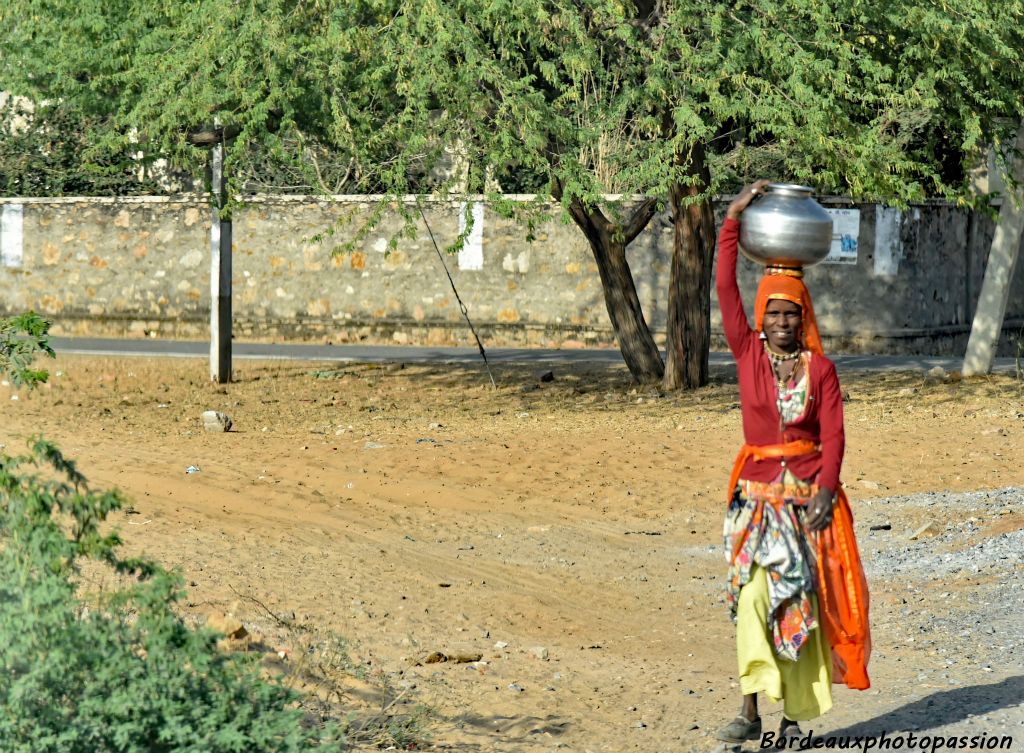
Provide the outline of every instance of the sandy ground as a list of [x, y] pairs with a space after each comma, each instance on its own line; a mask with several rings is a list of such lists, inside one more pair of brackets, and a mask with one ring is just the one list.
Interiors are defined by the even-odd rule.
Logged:
[[[725, 480], [742, 437], [736, 384], [720, 373], [708, 388], [671, 396], [634, 386], [622, 367], [554, 367], [554, 381], [544, 383], [530, 366], [499, 366], [495, 391], [477, 367], [350, 366], [243, 362], [226, 388], [207, 383], [205, 362], [174, 359], [106, 359], [65, 356], [50, 365], [51, 383], [31, 395], [0, 388], [5, 413], [0, 441], [17, 453], [31, 434], [44, 434], [76, 460], [95, 486], [115, 486], [127, 493], [132, 507], [115, 521], [129, 548], [181, 569], [188, 585], [187, 612], [197, 618], [229, 611], [291, 652], [288, 633], [269, 614], [346, 637], [367, 682], [351, 684], [353, 704], [377, 703], [381, 681], [401, 697], [392, 710], [428, 706], [428, 747], [486, 751], [665, 751], [714, 749], [710, 733], [738, 709], [732, 627], [722, 604], [721, 519]], [[976, 547], [1024, 529], [1023, 494], [980, 495], [972, 508], [899, 503], [905, 495], [1024, 487], [1024, 387], [1011, 376], [930, 382], [920, 373], [871, 374], [843, 373], [848, 442], [844, 474], [866, 559], [890, 557], [910, 546], [973, 558]], [[808, 726], [820, 734], [911, 730], [1014, 735], [1014, 749], [1024, 749], [1024, 661], [1021, 574], [1020, 550], [1009, 550], [990, 570], [945, 572], [890, 566], [873, 568], [873, 689], [862, 693], [836, 688], [836, 709]], [[205, 433], [198, 418], [206, 408], [228, 412], [235, 424], [229, 433]], [[483, 655], [474, 663], [417, 663], [432, 652]], [[776, 727], [782, 710], [764, 704], [766, 730]], [[934, 527], [915, 543], [908, 536], [927, 521]]]

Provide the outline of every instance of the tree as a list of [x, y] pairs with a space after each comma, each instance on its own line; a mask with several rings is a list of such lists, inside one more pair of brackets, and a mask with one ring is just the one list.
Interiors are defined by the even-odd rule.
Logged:
[[[0, 11], [0, 74], [28, 96], [73, 101], [84, 111], [110, 115], [98, 144], [138, 142], [148, 153], [195, 165], [187, 134], [217, 121], [237, 136], [226, 157], [228, 168], [255, 149], [311, 173], [303, 147], [310, 139], [352, 167], [355, 188], [394, 196], [485, 192], [495, 209], [534, 221], [545, 199], [519, 206], [488, 190], [488, 175], [502, 184], [541, 188], [584, 233], [597, 264], [612, 325], [630, 372], [639, 380], [673, 387], [702, 385], [707, 379], [710, 274], [714, 248], [713, 195], [757, 176], [807, 182], [822, 191], [898, 203], [931, 195], [967, 199], [962, 163], [982, 145], [1003, 142], [1021, 113], [1021, 34], [1024, 0], [1001, 2], [998, 13], [984, 0], [939, 5], [921, 0], [822, 2], [815, 0], [635, 0], [262, 0], [233, 4], [197, 3], [10, 0]], [[664, 206], [670, 209], [674, 226], [666, 368], [640, 306], [627, 256], [627, 246]], [[434, 171], [455, 144], [468, 169], [458, 179], [434, 180]]]
[[976, 376], [990, 373], [1002, 333], [1010, 290], [1024, 232], [1024, 201], [1020, 191], [1021, 182], [1024, 177], [1024, 166], [1019, 155], [1024, 151], [1024, 122], [1019, 128], [1014, 148], [1011, 189], [1003, 201], [991, 246], [984, 277], [961, 370], [964, 376]]
[[[90, 134], [103, 129], [96, 116], [87, 117], [66, 104], [58, 102], [32, 104], [25, 99], [0, 95], [0, 196], [38, 196], [119, 195], [152, 193], [159, 190], [159, 186], [145, 175], [141, 165], [134, 159], [130, 147], [114, 152], [93, 150]], [[92, 150], [89, 161], [83, 161], [80, 155], [87, 150]]]
[[[344, 123], [331, 112], [332, 104], [345, 93], [348, 81], [332, 76], [331, 61], [340, 51], [328, 49], [325, 34], [348, 4], [342, 2], [275, 0], [240, 3], [193, 2], [106, 0], [67, 1], [11, 0], [0, 7], [0, 87], [36, 102], [57, 102], [96, 122], [87, 134], [82, 163], [91, 164], [97, 155], [131, 150], [141, 153], [143, 163], [162, 158], [195, 176], [202, 176], [206, 158], [192, 145], [219, 123], [233, 139], [226, 157], [228, 171], [237, 162], [263, 161], [262, 169], [291, 169], [328, 188], [310, 158], [310, 148], [320, 157], [327, 148], [343, 160], [354, 153]], [[360, 164], [347, 168], [359, 172]]]
[[[914, 0], [892, 3], [873, 0], [836, 4], [805, 0], [751, 0], [734, 4], [703, 0], [546, 2], [542, 0], [471, 0], [390, 2], [387, 25], [365, 37], [365, 55], [375, 61], [373, 79], [402, 97], [397, 115], [379, 110], [366, 122], [388, 122], [388, 143], [410, 145], [396, 159], [394, 189], [408, 189], [409, 160], [424, 158], [428, 144], [459, 142], [476, 172], [478, 192], [485, 165], [500, 179], [523, 173], [539, 175], [588, 240], [601, 276], [609, 316], [627, 364], [636, 379], [672, 387], [700, 385], [707, 380], [710, 275], [715, 237], [710, 201], [714, 193], [764, 175], [812, 184], [821, 191], [897, 203], [928, 196], [965, 197], [964, 163], [982, 142], [996, 142], [1005, 136], [1004, 118], [1021, 112], [1020, 66], [1005, 64], [1022, 56], [1019, 32], [981, 0], [951, 7]], [[626, 254], [626, 247], [664, 203], [670, 207], [675, 228], [668, 316], [668, 364], [664, 370], [638, 301]], [[635, 203], [606, 200], [609, 193], [644, 197]], [[1020, 19], [1020, 1], [999, 10]]]
[[295, 167], [325, 185], [307, 143], [330, 146], [345, 155], [347, 133], [337, 129], [329, 106], [339, 84], [331, 80], [322, 31], [331, 25], [331, 3], [278, 0], [222, 4], [204, 0], [194, 3], [87, 0], [81, 3], [39, 0], [13, 0], [0, 8], [0, 84], [35, 103], [54, 103], [80, 114], [86, 123], [96, 123], [84, 137], [83, 161], [96, 165], [99, 155], [140, 153], [142, 165], [160, 158], [194, 175], [203, 175], [207, 156], [194, 145], [212, 146], [207, 179], [214, 216], [211, 312], [211, 378], [221, 382], [230, 380], [231, 344], [230, 288], [231, 248], [230, 214], [241, 181], [233, 166], [257, 151], [269, 163]]

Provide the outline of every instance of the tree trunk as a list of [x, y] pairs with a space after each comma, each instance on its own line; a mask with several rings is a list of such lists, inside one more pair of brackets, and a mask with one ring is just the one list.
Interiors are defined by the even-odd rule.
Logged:
[[[1002, 332], [1014, 270], [1020, 252], [1021, 240], [1024, 233], [1024, 196], [1011, 180], [1007, 182], [1007, 186], [986, 265], [985, 274], [962, 367], [962, 375], [967, 376], [990, 374]], [[1024, 162], [1018, 153], [1024, 148], [1024, 121], [1018, 129], [1014, 153], [1010, 156], [1012, 181], [1018, 181], [1024, 178]]]
[[608, 314], [625, 363], [634, 379], [643, 384], [657, 383], [664, 376], [664, 368], [659, 350], [645, 321], [633, 278], [626, 257], [626, 247], [646, 225], [656, 212], [656, 202], [652, 199], [644, 202], [632, 215], [625, 228], [621, 228], [610, 222], [599, 209], [586, 207], [578, 199], [571, 202], [569, 211], [574, 221], [587, 237], [598, 268]]
[[695, 388], [707, 384], [710, 341], [710, 291], [715, 239], [714, 215], [709, 198], [687, 204], [686, 200], [704, 193], [711, 180], [703, 148], [699, 143], [685, 159], [680, 161], [691, 180], [685, 184], [676, 182], [670, 193], [674, 230], [674, 237], [668, 298], [667, 335], [667, 361], [663, 381], [663, 389]]

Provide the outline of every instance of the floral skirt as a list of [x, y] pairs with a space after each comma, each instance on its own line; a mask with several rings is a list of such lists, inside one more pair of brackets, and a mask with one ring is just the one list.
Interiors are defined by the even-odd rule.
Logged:
[[773, 482], [759, 482], [740, 479], [730, 503], [724, 523], [723, 535], [729, 568], [726, 590], [726, 600], [735, 621], [741, 589], [750, 582], [754, 564], [766, 570], [769, 602], [767, 624], [776, 656], [795, 662], [813, 630], [819, 626], [812, 599], [815, 590], [814, 547], [808, 543], [803, 523], [806, 502], [818, 492], [817, 485], [797, 479], [788, 469]]

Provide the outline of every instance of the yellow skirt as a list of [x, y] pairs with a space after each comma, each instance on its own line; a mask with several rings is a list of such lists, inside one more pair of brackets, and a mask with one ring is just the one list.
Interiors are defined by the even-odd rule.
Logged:
[[[743, 694], [762, 693], [772, 702], [783, 701], [785, 718], [795, 721], [803, 721], [815, 718], [832, 708], [830, 649], [820, 626], [811, 631], [808, 641], [801, 648], [796, 662], [777, 657], [774, 652], [768, 625], [769, 596], [766, 570], [756, 564], [752, 567], [750, 581], [741, 588], [737, 605], [737, 646], [740, 686]], [[816, 596], [813, 600], [815, 617], [818, 613]]]

